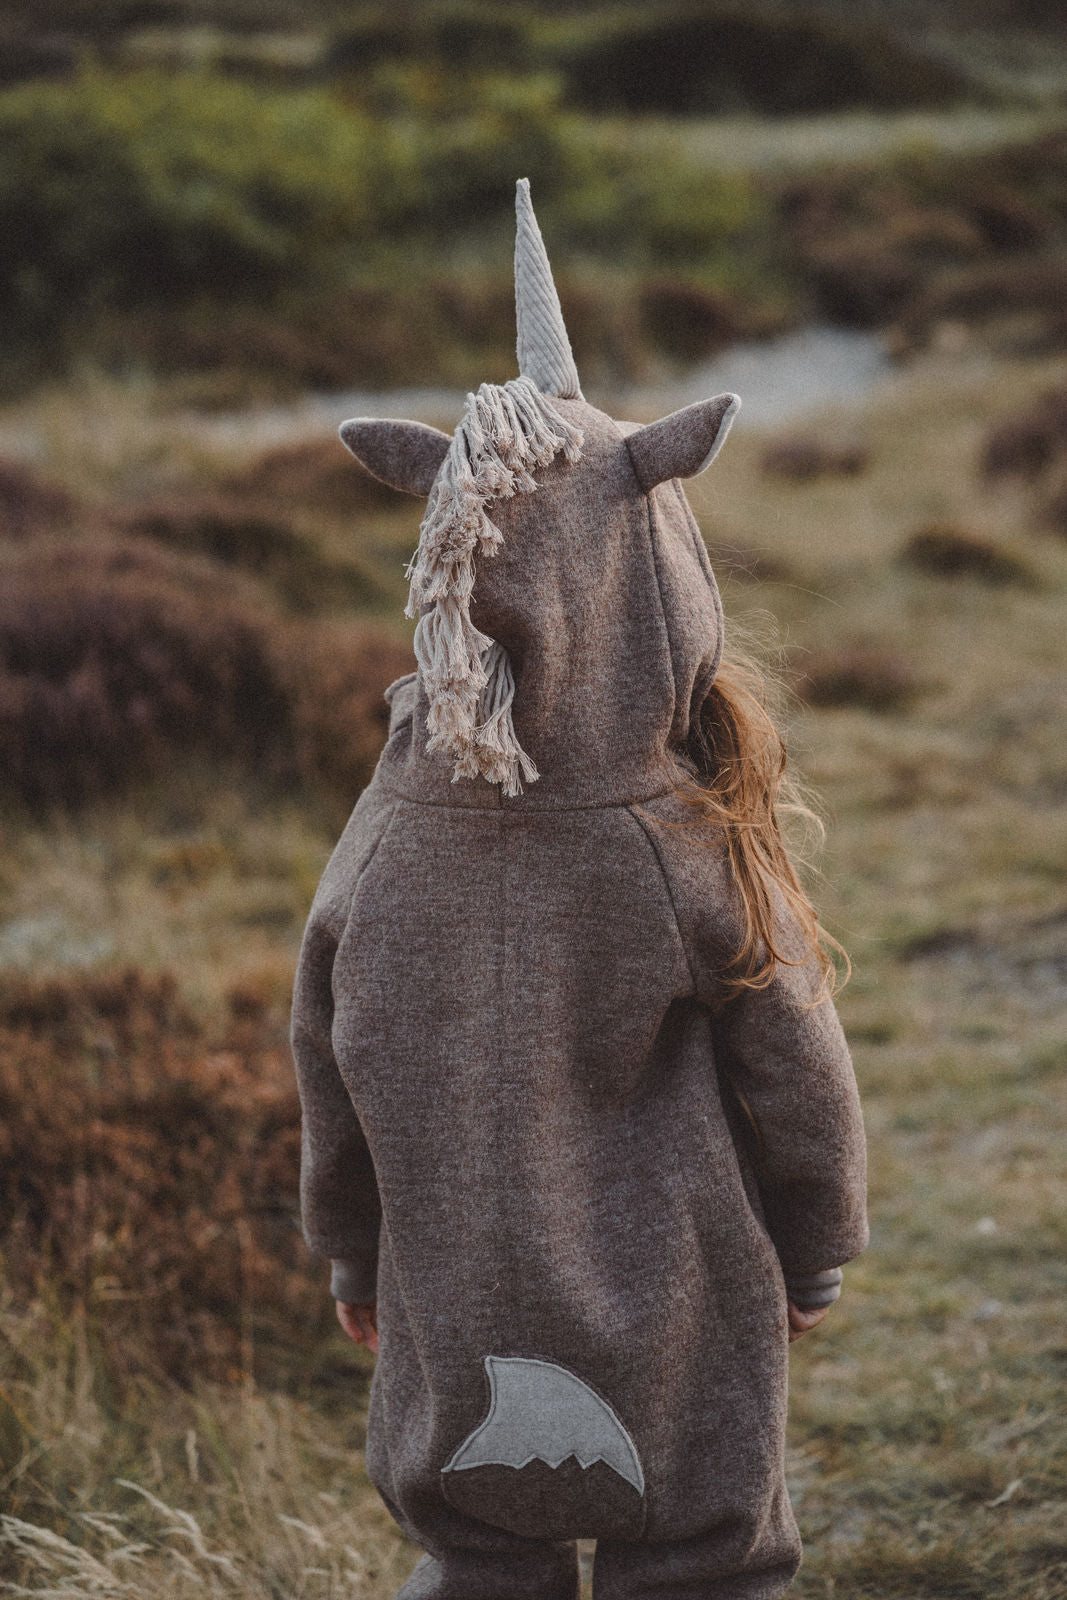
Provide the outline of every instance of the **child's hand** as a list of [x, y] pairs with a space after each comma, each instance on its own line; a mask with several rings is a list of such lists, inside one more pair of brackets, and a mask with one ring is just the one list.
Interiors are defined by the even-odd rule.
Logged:
[[336, 1305], [338, 1319], [346, 1334], [356, 1343], [366, 1343], [369, 1349], [377, 1356], [378, 1350], [377, 1311], [376, 1302], [362, 1305], [356, 1305], [337, 1300]]
[[827, 1314], [832, 1307], [828, 1306], [807, 1310], [802, 1310], [791, 1301], [788, 1304], [789, 1340], [790, 1344], [816, 1326]]

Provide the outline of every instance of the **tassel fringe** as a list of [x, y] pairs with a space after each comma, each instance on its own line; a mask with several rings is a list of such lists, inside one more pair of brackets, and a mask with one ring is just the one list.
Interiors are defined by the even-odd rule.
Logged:
[[581, 457], [582, 436], [525, 376], [500, 386], [485, 384], [468, 396], [464, 412], [433, 488], [421, 527], [419, 545], [405, 572], [411, 583], [406, 615], [419, 618], [415, 633], [415, 655], [428, 700], [428, 750], [443, 749], [455, 758], [453, 780], [482, 776], [512, 797], [522, 792], [520, 776], [533, 783], [540, 774], [518, 742], [511, 717], [516, 682], [507, 650], [472, 625], [470, 614], [477, 557], [492, 558], [502, 545], [502, 533], [485, 511], [486, 502], [536, 490], [534, 469], [552, 461], [561, 451], [572, 464]]

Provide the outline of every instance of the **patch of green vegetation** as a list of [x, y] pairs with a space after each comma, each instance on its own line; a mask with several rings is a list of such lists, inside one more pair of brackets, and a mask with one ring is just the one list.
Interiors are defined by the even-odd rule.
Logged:
[[269, 297], [310, 271], [319, 286], [339, 279], [352, 246], [368, 236], [383, 181], [381, 139], [357, 111], [342, 115], [321, 91], [264, 96], [248, 86], [207, 77], [146, 74], [118, 77], [90, 68], [70, 84], [32, 84], [0, 96], [0, 311], [23, 351], [76, 339], [86, 320], [206, 297], [222, 304]]
[[601, 38], [592, 18], [454, 5], [413, 9], [405, 22], [372, 8], [350, 21], [349, 55], [339, 45], [317, 76], [254, 79], [228, 69], [224, 53], [95, 48], [66, 77], [29, 81], [0, 94], [0, 312], [7, 328], [0, 383], [12, 390], [88, 362], [114, 373], [182, 373], [194, 379], [193, 398], [216, 403], [284, 389], [438, 381], [465, 385], [510, 361], [514, 335], [510, 270], [514, 179], [530, 177], [582, 370], [590, 376], [638, 378], [670, 363], [695, 362], [735, 339], [775, 332], [807, 317], [893, 328], [901, 352], [923, 345], [945, 319], [979, 320], [1006, 312], [1035, 321], [1030, 337], [1060, 338], [1067, 252], [1067, 139], [1055, 133], [975, 159], [917, 144], [883, 160], [760, 175], [699, 145], [676, 117], [667, 128], [590, 111], [550, 52], [590, 52], [587, 101], [612, 81], [595, 52], [625, 47], [635, 60], [667, 60], [658, 30], [672, 31], [673, 49], [699, 65], [708, 55], [685, 44], [686, 30], [727, 24], [683, 9], [654, 17], [619, 8]]
[[[481, 81], [475, 97], [416, 107], [388, 120], [324, 89], [267, 89], [200, 72], [118, 74], [90, 67], [68, 83], [28, 84], [0, 96], [0, 311], [10, 332], [5, 363], [9, 382], [92, 353], [127, 367], [272, 366], [315, 382], [315, 364], [344, 358], [366, 383], [408, 366], [426, 381], [442, 363], [440, 338], [463, 339], [465, 301], [470, 344], [506, 349], [513, 337], [510, 283], [511, 220], [516, 176], [529, 176], [566, 280], [568, 263], [615, 261], [634, 296], [636, 278], [653, 268], [680, 273], [755, 313], [776, 290], [767, 200], [740, 174], [711, 175], [683, 157], [663, 166], [624, 152], [599, 160], [586, 144], [580, 120], [561, 111], [551, 84], [503, 78]], [[419, 338], [433, 317], [446, 332]]]
[[670, 0], [651, 11], [626, 0], [564, 6], [494, 0], [433, 0], [417, 5], [313, 3], [299, 9], [283, 0], [187, 0], [179, 7], [165, 0], [148, 0], [132, 8], [114, 1], [42, 0], [31, 18], [16, 14], [7, 24], [10, 75], [60, 70], [72, 57], [71, 41], [130, 60], [153, 59], [168, 66], [195, 61], [259, 79], [346, 78], [387, 86], [397, 72], [451, 78], [496, 70], [523, 77], [547, 72], [559, 77], [568, 103], [583, 108], [677, 115], [718, 113], [737, 108], [771, 114], [865, 104], [879, 106], [941, 104], [977, 87], [966, 59], [932, 53], [915, 31], [891, 17], [830, 16], [822, 5], [786, 14], [772, 2], [742, 7], [737, 0]]

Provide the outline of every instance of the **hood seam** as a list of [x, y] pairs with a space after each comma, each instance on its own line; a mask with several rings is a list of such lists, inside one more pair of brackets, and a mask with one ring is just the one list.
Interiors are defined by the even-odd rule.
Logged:
[[625, 808], [645, 838], [646, 843], [656, 862], [663, 883], [674, 921], [679, 944], [689, 975], [693, 996], [697, 995], [698, 989], [695, 971], [686, 941], [683, 935], [681, 923], [669, 875], [657, 844], [646, 824], [632, 806]]
[[667, 616], [663, 585], [657, 553], [657, 536], [659, 529], [652, 493], [645, 493], [649, 543], [663, 635], [666, 642], [668, 666], [672, 693], [672, 702], [667, 731], [666, 746], [670, 748], [670, 732], [674, 727], [678, 712], [679, 687], [675, 661], [675, 648]]
[[675, 793], [675, 783], [665, 783], [664, 787], [649, 794], [631, 796], [627, 799], [614, 801], [597, 801], [580, 804], [555, 805], [542, 803], [528, 809], [493, 805], [465, 805], [446, 798], [437, 800], [419, 796], [412, 796], [379, 773], [377, 779], [387, 793], [406, 805], [443, 809], [459, 813], [473, 812], [488, 815], [510, 816], [518, 818], [546, 816], [552, 814], [577, 811], [612, 810], [625, 811], [637, 806]]

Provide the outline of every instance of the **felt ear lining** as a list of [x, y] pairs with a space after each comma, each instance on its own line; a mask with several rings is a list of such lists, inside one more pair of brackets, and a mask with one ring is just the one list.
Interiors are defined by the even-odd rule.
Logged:
[[361, 417], [344, 422], [339, 429], [340, 440], [373, 476], [395, 489], [419, 496], [428, 495], [451, 444], [451, 436], [431, 426], [410, 420], [365, 418]]
[[658, 484], [672, 479], [693, 477], [706, 470], [721, 448], [741, 401], [735, 394], [728, 393], [685, 407], [628, 434], [625, 439], [638, 481], [646, 494]]

